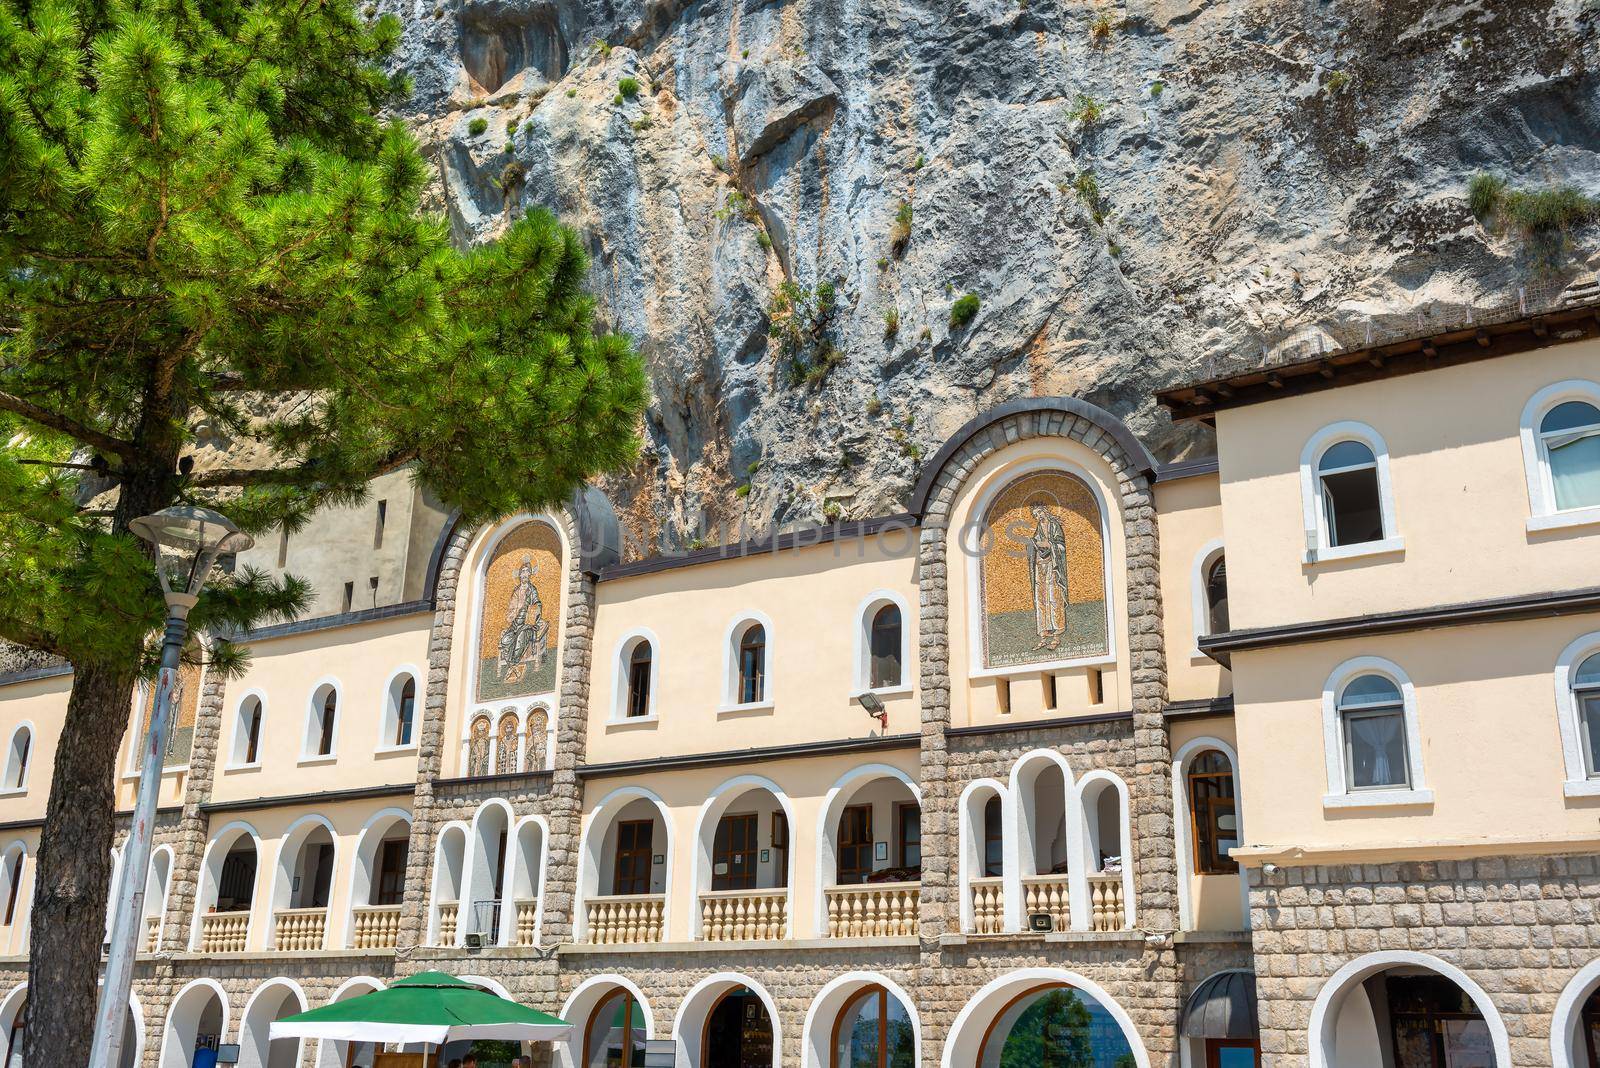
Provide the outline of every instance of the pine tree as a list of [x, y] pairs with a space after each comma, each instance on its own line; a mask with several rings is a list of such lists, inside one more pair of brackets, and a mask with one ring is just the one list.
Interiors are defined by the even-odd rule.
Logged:
[[[85, 1064], [92, 1024], [113, 830], [113, 762], [164, 611], [145, 547], [128, 533], [128, 520], [178, 502], [215, 506], [248, 530], [293, 529], [320, 506], [358, 501], [374, 475], [403, 468], [469, 519], [552, 505], [586, 477], [631, 461], [645, 389], [642, 369], [627, 340], [596, 328], [579, 239], [543, 212], [517, 220], [497, 243], [465, 252], [452, 248], [444, 222], [419, 210], [427, 166], [404, 128], [381, 118], [408, 90], [381, 67], [400, 37], [396, 19], [362, 17], [348, 0], [280, 4], [255, 0], [0, 0], [0, 638], [70, 662], [75, 669], [36, 873], [25, 1064]], [[246, 572], [214, 580], [190, 618], [197, 630], [223, 632], [293, 615], [307, 601], [304, 583]], [[236, 669], [240, 654], [220, 638], [204, 645], [212, 671]]]

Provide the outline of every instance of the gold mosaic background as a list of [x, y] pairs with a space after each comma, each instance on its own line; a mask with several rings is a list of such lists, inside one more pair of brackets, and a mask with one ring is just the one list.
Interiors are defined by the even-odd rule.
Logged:
[[[170, 729], [164, 767], [172, 767], [186, 765], [190, 758], [201, 687], [202, 667], [197, 664], [180, 664], [178, 690], [175, 696], [173, 719]], [[136, 763], [142, 765], [143, 745], [154, 711], [156, 680], [152, 679], [146, 687], [138, 735], [129, 742], [134, 748]]]
[[[980, 570], [984, 619], [984, 663], [991, 667], [1050, 661], [1105, 653], [1108, 648], [1105, 615], [1104, 551], [1099, 507], [1091, 489], [1082, 480], [1065, 472], [1049, 471], [1025, 475], [1006, 487], [993, 502], [985, 519], [985, 552]], [[1040, 649], [1034, 617], [1033, 587], [1028, 550], [1036, 524], [1030, 508], [1038, 502], [1060, 523], [1064, 537], [1067, 583], [1065, 626], [1056, 647]]]
[[[480, 621], [477, 700], [494, 700], [549, 692], [554, 689], [556, 674], [556, 650], [562, 606], [563, 570], [560, 538], [550, 526], [540, 521], [525, 522], [500, 539], [486, 571]], [[532, 582], [542, 604], [542, 619], [549, 625], [543, 643], [545, 651], [542, 664], [508, 665], [503, 677], [498, 665], [500, 636], [507, 630], [507, 614], [518, 571], [525, 559], [534, 567]]]

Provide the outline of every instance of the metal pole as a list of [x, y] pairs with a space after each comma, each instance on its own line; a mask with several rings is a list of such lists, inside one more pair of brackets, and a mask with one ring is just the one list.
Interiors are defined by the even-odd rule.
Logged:
[[143, 924], [144, 898], [152, 847], [152, 837], [168, 735], [172, 694], [177, 683], [180, 654], [187, 634], [187, 605], [170, 605], [150, 725], [145, 738], [137, 797], [118, 886], [106, 968], [99, 1001], [89, 1064], [90, 1068], [120, 1068], [125, 1021], [128, 1009], [133, 967]]

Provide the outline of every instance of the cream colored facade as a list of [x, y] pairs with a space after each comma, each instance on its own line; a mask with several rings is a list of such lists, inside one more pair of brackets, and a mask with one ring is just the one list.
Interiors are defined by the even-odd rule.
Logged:
[[[665, 559], [620, 562], [610, 507], [592, 491], [551, 514], [410, 532], [396, 559], [427, 562], [414, 596], [245, 635], [253, 659], [240, 678], [204, 680], [191, 752], [169, 756], [136, 999], [138, 1063], [186, 1068], [205, 1044], [239, 1043], [244, 1066], [369, 1065], [373, 1050], [266, 1043], [270, 1020], [435, 967], [564, 1015], [577, 1029], [536, 1063], [620, 1064], [624, 1047], [660, 1040], [683, 1068], [902, 1064], [946, 1068], [1017, 1063], [1067, 997], [1087, 1005], [1096, 1066], [1421, 1066], [1390, 1032], [1430, 975], [1464, 992], [1453, 1015], [1422, 1007], [1451, 1064], [1588, 1068], [1583, 1009], [1600, 978], [1596, 804], [1557, 664], [1600, 645], [1600, 521], [1533, 513], [1522, 440], [1525, 404], [1549, 385], [1600, 377], [1600, 342], [1554, 335], [1502, 353], [1379, 378], [1341, 369], [1313, 386], [1201, 404], [1217, 431], [1219, 464], [1162, 465], [1110, 414], [1070, 398], [1017, 400], [968, 422], [930, 460], [905, 514]], [[34, 854], [71, 675], [44, 670], [0, 680], [0, 743], [28, 731], [27, 769], [0, 797], [0, 890], [17, 902], [0, 931], [0, 1035], [20, 1027]], [[1307, 553], [1304, 454], [1321, 430], [1359, 422], [1375, 448], [1387, 523], [1379, 550]], [[1345, 782], [1341, 700], [1346, 682], [1376, 671], [1402, 690], [1407, 782], [1373, 792]], [[1010, 514], [1009, 601], [975, 545]], [[997, 503], [1028, 478], [1075, 479], [1004, 514]], [[869, 1002], [892, 1022], [848, 1049]], [[1225, 560], [1226, 621], [1206, 582]], [[353, 538], [343, 514], [328, 536]]]

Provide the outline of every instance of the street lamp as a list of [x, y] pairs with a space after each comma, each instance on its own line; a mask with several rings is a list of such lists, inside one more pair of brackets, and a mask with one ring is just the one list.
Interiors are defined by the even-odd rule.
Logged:
[[188, 631], [187, 618], [218, 556], [249, 549], [255, 542], [218, 512], [191, 506], [174, 506], [129, 522], [130, 530], [155, 546], [156, 567], [168, 613], [151, 717], [145, 737], [137, 797], [117, 891], [105, 976], [101, 990], [90, 1058], [90, 1068], [119, 1068], [133, 968], [142, 921], [153, 830], [168, 734], [172, 694], [177, 682], [180, 656]]

